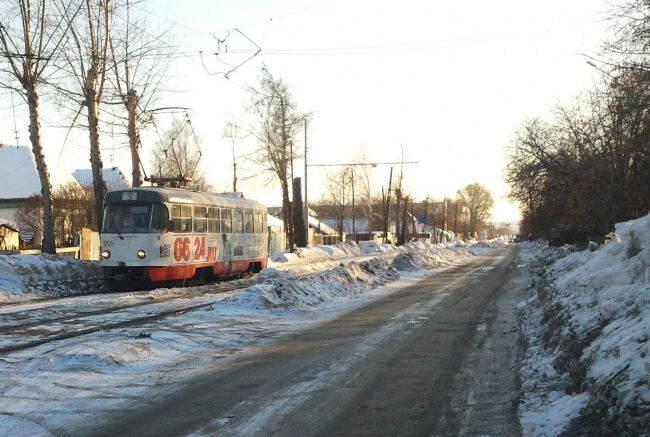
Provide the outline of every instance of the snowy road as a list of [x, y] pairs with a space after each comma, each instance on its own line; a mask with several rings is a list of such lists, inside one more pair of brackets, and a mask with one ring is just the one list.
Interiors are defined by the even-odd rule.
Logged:
[[[511, 276], [516, 250], [511, 248], [448, 270], [373, 301], [341, 316], [274, 342], [251, 348], [236, 358], [218, 365], [191, 380], [175, 385], [167, 383], [162, 391], [155, 392], [156, 387], [150, 387], [148, 401], [137, 400], [124, 407], [116, 408], [106, 417], [74, 432], [85, 435], [369, 435], [430, 435], [440, 431], [456, 435], [474, 427], [469, 423], [451, 419], [459, 415], [450, 414], [454, 399], [467, 399], [470, 388], [473, 396], [481, 397], [480, 387], [458, 382], [464, 366], [481, 332], [497, 332], [493, 327], [497, 316], [485, 317], [491, 311], [495, 313], [496, 303]], [[514, 413], [509, 414], [507, 404], [496, 404], [482, 414], [501, 413], [497, 430], [513, 430]], [[501, 380], [514, 381], [514, 370], [501, 368], [494, 372]], [[506, 342], [500, 346], [514, 351], [514, 345]], [[501, 360], [501, 365], [507, 367], [509, 360]], [[490, 387], [489, 381], [483, 381], [485, 387]]]

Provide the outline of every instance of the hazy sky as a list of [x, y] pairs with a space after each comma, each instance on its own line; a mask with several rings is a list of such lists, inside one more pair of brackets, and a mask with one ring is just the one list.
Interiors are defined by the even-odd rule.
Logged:
[[[314, 113], [308, 134], [310, 163], [351, 162], [365, 146], [371, 161], [399, 161], [402, 145], [405, 160], [420, 162], [405, 168], [405, 185], [417, 198], [452, 196], [458, 188], [476, 181], [489, 187], [498, 203], [493, 216], [498, 220], [513, 220], [519, 214], [504, 198], [508, 190], [502, 179], [506, 151], [518, 126], [528, 117], [547, 114], [556, 102], [567, 102], [580, 91], [590, 87], [597, 74], [581, 54], [596, 54], [607, 27], [604, 17], [610, 6], [601, 0], [494, 1], [317, 1], [184, 1], [158, 0], [139, 8], [157, 26], [171, 28], [177, 48], [168, 50], [174, 59], [166, 85], [172, 91], [163, 95], [157, 105], [190, 107], [193, 127], [203, 140], [204, 169], [218, 190], [229, 189], [231, 181], [230, 145], [222, 136], [224, 122], [241, 118], [247, 84], [255, 84], [262, 63], [289, 83], [301, 110]], [[43, 109], [45, 154], [55, 181], [63, 181], [72, 170], [89, 167], [86, 134], [82, 131], [72, 134], [64, 144], [65, 129], [56, 126], [66, 124], [49, 103]], [[262, 53], [230, 75], [230, 80], [216, 73], [228, 70], [209, 53], [218, 49], [217, 37], [222, 38], [235, 27], [260, 46]], [[241, 162], [241, 188], [248, 197], [279, 204], [278, 188], [265, 185], [266, 178], [250, 178], [258, 173], [249, 163]], [[103, 137], [104, 165], [117, 165], [130, 175], [130, 157], [122, 142]], [[0, 105], [0, 141], [13, 144], [13, 117], [9, 95], [4, 93]], [[320, 199], [325, 169], [310, 168], [310, 200]], [[17, 121], [21, 144], [28, 144], [26, 110], [18, 104]], [[233, 34], [228, 40], [229, 52], [253, 48], [243, 37]], [[376, 188], [387, 184], [389, 167], [378, 167], [372, 171]], [[144, 137], [143, 161], [149, 163], [155, 131]], [[230, 53], [221, 55], [223, 61], [237, 64], [247, 55]], [[251, 146], [244, 141], [238, 143], [237, 154], [246, 154]], [[162, 129], [170, 120], [170, 116], [159, 116], [158, 123]], [[295, 174], [302, 176], [303, 162], [296, 162]], [[197, 52], [204, 51], [203, 62]], [[303, 148], [302, 137], [296, 146]]]

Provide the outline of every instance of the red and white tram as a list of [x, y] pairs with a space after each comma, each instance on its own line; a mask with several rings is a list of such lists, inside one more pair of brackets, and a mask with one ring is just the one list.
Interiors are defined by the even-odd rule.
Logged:
[[208, 276], [225, 277], [247, 272], [255, 273], [266, 267], [268, 237], [266, 208], [261, 204], [234, 194], [217, 194], [193, 192], [181, 189], [150, 187], [141, 187], [133, 189], [106, 193], [104, 203], [104, 220], [101, 238], [101, 264], [104, 268], [105, 276], [110, 279], [142, 279], [150, 281], [178, 280]]

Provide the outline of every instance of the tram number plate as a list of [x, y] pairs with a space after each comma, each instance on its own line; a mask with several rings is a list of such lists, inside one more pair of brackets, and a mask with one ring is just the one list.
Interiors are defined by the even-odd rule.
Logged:
[[177, 262], [188, 261], [191, 259], [194, 261], [216, 261], [217, 247], [208, 247], [206, 252], [205, 237], [197, 237], [199, 236], [193, 238], [193, 242], [190, 238], [176, 238], [174, 242], [174, 258]]

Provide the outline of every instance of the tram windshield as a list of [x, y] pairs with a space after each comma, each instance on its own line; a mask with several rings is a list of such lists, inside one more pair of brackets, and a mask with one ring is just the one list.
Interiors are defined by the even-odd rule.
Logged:
[[141, 205], [109, 204], [106, 208], [104, 220], [103, 233], [144, 233], [159, 232], [167, 227], [168, 217], [167, 208], [161, 204], [145, 204]]

